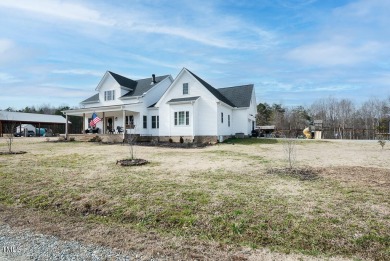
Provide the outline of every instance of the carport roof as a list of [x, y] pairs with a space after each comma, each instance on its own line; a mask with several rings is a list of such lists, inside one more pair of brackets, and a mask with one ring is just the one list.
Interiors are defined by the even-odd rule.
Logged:
[[65, 124], [66, 120], [63, 116], [59, 115], [38, 114], [34, 113], [11, 112], [7, 111], [0, 111], [0, 121], [9, 121], [22, 122], [43, 123], [50, 123]]

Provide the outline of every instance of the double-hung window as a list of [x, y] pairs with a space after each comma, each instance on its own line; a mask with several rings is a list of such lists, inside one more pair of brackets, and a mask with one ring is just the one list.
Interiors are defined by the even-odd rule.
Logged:
[[147, 117], [145, 114], [143, 117], [143, 128], [145, 128], [146, 130], [147, 126]]
[[128, 125], [134, 125], [134, 116], [132, 115], [128, 115], [130, 116], [126, 116], [125, 119], [125, 124]]
[[104, 100], [106, 101], [115, 100], [115, 90], [108, 90], [110, 91], [105, 91], [104, 94]]
[[151, 117], [152, 121], [152, 129], [156, 129], [157, 128], [158, 130], [159, 126], [159, 116], [153, 116]]
[[221, 112], [221, 123], [223, 123], [223, 112]]
[[183, 83], [183, 96], [185, 94], [189, 94], [189, 90], [188, 83]]
[[177, 111], [179, 112], [174, 112], [174, 124], [175, 126], [186, 125], [188, 126], [189, 124], [189, 111]]
[[228, 127], [230, 127], [230, 115], [228, 115]]

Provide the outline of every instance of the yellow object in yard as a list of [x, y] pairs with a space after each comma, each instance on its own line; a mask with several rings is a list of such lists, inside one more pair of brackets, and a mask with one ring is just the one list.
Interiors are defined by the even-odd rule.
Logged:
[[303, 132], [303, 134], [307, 137], [305, 138], [311, 139], [312, 138], [311, 133], [309, 127], [308, 127], [304, 129]]

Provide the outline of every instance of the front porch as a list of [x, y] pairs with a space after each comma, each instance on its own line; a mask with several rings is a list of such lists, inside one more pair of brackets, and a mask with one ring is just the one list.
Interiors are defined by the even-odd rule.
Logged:
[[[120, 136], [122, 141], [124, 139], [126, 133], [138, 134], [142, 135], [144, 131], [139, 125], [141, 121], [141, 113], [128, 106], [103, 106], [105, 107], [100, 107], [80, 109], [70, 110], [64, 111], [67, 119], [69, 115], [81, 117], [83, 118], [83, 130], [82, 135], [86, 134], [85, 139], [88, 139], [89, 135], [101, 135], [106, 139], [115, 139], [112, 137]], [[91, 122], [93, 113], [96, 113], [100, 120], [93, 129], [91, 128], [90, 123]], [[68, 128], [65, 129], [65, 138], [71, 137], [69, 136], [80, 138], [78, 134], [72, 134], [68, 132]], [[120, 138], [115, 138], [116, 140]]]

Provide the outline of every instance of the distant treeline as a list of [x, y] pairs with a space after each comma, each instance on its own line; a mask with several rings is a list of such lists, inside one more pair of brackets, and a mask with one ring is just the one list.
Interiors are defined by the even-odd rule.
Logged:
[[[302, 135], [302, 130], [309, 126], [310, 122], [317, 120], [323, 120], [323, 138], [354, 139], [377, 139], [389, 133], [390, 117], [390, 96], [385, 99], [371, 98], [358, 106], [351, 99], [340, 99], [333, 97], [329, 97], [316, 100], [308, 107], [301, 106], [291, 107], [286, 107], [281, 104], [275, 104], [259, 103], [257, 106], [257, 125], [275, 125], [276, 131], [283, 135], [290, 137], [297, 137]], [[65, 105], [54, 107], [47, 105], [43, 105], [39, 107], [28, 106], [20, 110], [9, 108], [4, 110], [8, 111], [60, 115], [64, 116], [62, 111], [72, 109]], [[70, 133], [82, 133], [82, 117], [72, 116], [67, 117], [72, 123], [70, 126]]]
[[276, 131], [283, 135], [291, 137], [297, 137], [302, 134], [302, 130], [315, 120], [323, 120], [323, 138], [354, 139], [373, 139], [388, 138], [390, 115], [390, 96], [385, 99], [371, 98], [358, 106], [351, 99], [340, 99], [333, 97], [324, 98], [316, 100], [308, 107], [301, 106], [293, 107], [285, 107], [281, 104], [272, 104], [262, 103], [258, 104], [257, 109], [258, 113], [257, 118], [257, 125], [275, 125]]

